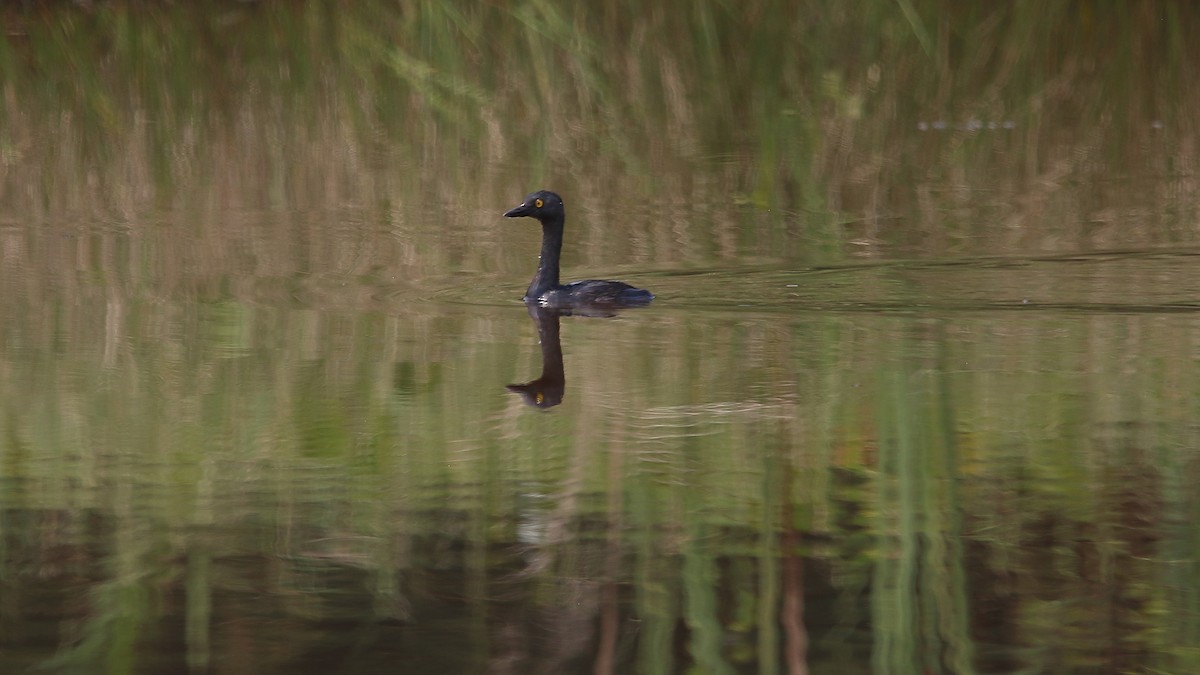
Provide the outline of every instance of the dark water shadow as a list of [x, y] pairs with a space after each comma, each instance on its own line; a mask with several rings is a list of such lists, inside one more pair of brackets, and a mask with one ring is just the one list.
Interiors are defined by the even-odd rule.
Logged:
[[565, 376], [560, 336], [560, 317], [564, 311], [529, 305], [528, 312], [537, 330], [542, 356], [542, 372], [538, 378], [522, 384], [508, 384], [507, 390], [520, 394], [525, 403], [534, 407], [546, 409], [559, 405], [562, 401], [565, 390]]
[[560, 318], [564, 316], [575, 316], [595, 318], [611, 318], [617, 316], [618, 311], [607, 307], [578, 307], [567, 309], [552, 309], [529, 304], [526, 309], [537, 330], [542, 357], [542, 371], [538, 378], [525, 383], [516, 383], [505, 386], [508, 391], [520, 394], [527, 405], [547, 410], [562, 403], [565, 391], [565, 375], [560, 335]]

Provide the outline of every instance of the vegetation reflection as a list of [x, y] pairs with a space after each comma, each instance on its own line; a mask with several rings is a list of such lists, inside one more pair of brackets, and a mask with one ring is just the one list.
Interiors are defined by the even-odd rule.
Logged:
[[[529, 2], [7, 3], [0, 17], [0, 671], [523, 672], [951, 672], [1200, 671], [1196, 442], [1199, 197], [1195, 87], [1200, 4], [871, 2], [585, 3]], [[530, 307], [541, 345], [541, 376], [504, 394], [497, 385], [536, 370], [513, 282], [530, 268], [530, 241], [496, 225], [496, 207], [533, 184], [551, 184], [572, 198], [572, 269], [622, 277], [659, 294], [651, 310], [593, 322]]]

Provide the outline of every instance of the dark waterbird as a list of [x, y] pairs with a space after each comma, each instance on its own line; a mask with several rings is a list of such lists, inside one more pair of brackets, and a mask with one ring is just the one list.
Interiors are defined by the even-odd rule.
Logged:
[[542, 245], [539, 266], [524, 297], [525, 302], [551, 308], [624, 307], [648, 305], [655, 298], [650, 292], [618, 281], [600, 280], [584, 280], [563, 285], [559, 284], [559, 263], [564, 234], [565, 212], [562, 199], [555, 193], [543, 190], [528, 195], [520, 205], [504, 213], [504, 217], [533, 217], [542, 224]]

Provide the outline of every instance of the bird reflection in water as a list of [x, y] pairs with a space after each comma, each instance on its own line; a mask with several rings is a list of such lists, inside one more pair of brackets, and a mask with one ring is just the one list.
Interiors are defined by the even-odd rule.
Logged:
[[559, 405], [562, 401], [565, 388], [565, 378], [560, 337], [560, 319], [561, 311], [531, 304], [526, 307], [536, 327], [542, 354], [542, 373], [538, 378], [523, 384], [507, 384], [507, 390], [520, 394], [526, 404], [544, 409]]

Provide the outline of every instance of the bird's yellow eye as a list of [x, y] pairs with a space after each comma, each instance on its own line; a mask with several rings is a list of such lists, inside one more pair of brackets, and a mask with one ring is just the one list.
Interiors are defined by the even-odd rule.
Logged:
[[[543, 393], [539, 391], [535, 395], [535, 399], [536, 403], [540, 405], [544, 402], [544, 397]], [[538, 200], [539, 202], [542, 200]]]
[[544, 203], [542, 199], [538, 198], [539, 199], [535, 199], [534, 204], [536, 208], [540, 208], [543, 207]]

